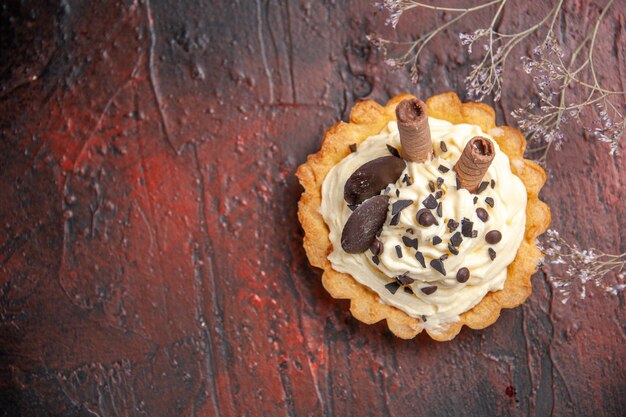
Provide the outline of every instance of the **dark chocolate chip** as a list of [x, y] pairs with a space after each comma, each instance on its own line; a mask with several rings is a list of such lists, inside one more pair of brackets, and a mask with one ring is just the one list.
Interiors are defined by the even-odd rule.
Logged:
[[437, 185], [438, 189], [439, 187], [440, 189], [444, 182], [444, 179], [441, 177], [437, 177]]
[[461, 235], [461, 233], [457, 232], [455, 233], [454, 233], [450, 239], [450, 243], [451, 242], [453, 246], [458, 247], [462, 243], [463, 239]]
[[372, 256], [372, 260], [375, 265], [379, 265], [380, 261], [378, 256]]
[[418, 240], [419, 239], [415, 238], [412, 239], [406, 236], [404, 236], [403, 235], [402, 240], [405, 246], [413, 248], [417, 250], [418, 248]]
[[407, 164], [401, 159], [391, 156], [386, 156], [375, 159], [366, 163], [357, 169], [347, 180], [344, 187], [344, 198], [348, 204], [359, 204], [371, 197], [378, 195], [388, 184], [395, 183], [402, 173]]
[[476, 211], [476, 213], [479, 219], [483, 222], [487, 222], [489, 218], [489, 215], [487, 211], [483, 208], [477, 208]]
[[481, 193], [488, 187], [489, 183], [490, 182], [484, 181], [480, 183], [478, 188], [476, 194], [480, 194]]
[[439, 287], [435, 286], [427, 286], [429, 287], [425, 287], [421, 288], [421, 290], [424, 294], [429, 295], [433, 294], [437, 289]]
[[493, 260], [496, 258], [496, 251], [492, 248], [488, 248], [488, 251], [490, 259]]
[[420, 263], [423, 268], [427, 267], [426, 266], [424, 257], [422, 253], [418, 251], [415, 255], [416, 260]]
[[354, 144], [350, 144], [349, 147], [350, 151], [353, 153], [357, 151], [357, 147], [356, 143], [352, 143]]
[[460, 224], [453, 219], [449, 219], [447, 226], [450, 232], [453, 232], [459, 225]]
[[396, 253], [398, 258], [402, 258], [403, 256], [403, 254], [402, 249], [400, 245], [396, 245], [395, 247]]
[[439, 165], [438, 170], [443, 173], [445, 173], [449, 171], [449, 168], [446, 167], [442, 165]]
[[440, 147], [441, 151], [445, 153], [446, 151], [447, 153], [447, 147], [444, 141], [441, 141], [440, 143]]
[[438, 206], [437, 207], [436, 212], [437, 216], [442, 217], [442, 202], [439, 202]]
[[462, 235], [466, 237], [472, 237], [473, 222], [466, 218], [463, 218], [461, 224], [462, 222]]
[[437, 245], [441, 243], [442, 241], [442, 239], [438, 236], [434, 236], [432, 239], [432, 241], [433, 245]]
[[392, 205], [392, 215], [396, 215], [396, 214], [401, 212], [404, 209], [412, 204], [413, 204], [413, 200], [396, 200]]
[[376, 239], [375, 239], [371, 245], [369, 249], [372, 253], [374, 255], [378, 256], [382, 254], [384, 250], [384, 246], [382, 242], [380, 240]]
[[434, 224], [438, 224], [437, 220], [430, 210], [426, 209], [420, 209], [416, 215], [416, 219], [419, 224], [425, 227], [428, 227]]
[[443, 262], [441, 259], [434, 259], [430, 261], [430, 266], [444, 276], [446, 275], [446, 273]]
[[430, 209], [434, 209], [436, 208], [438, 203], [435, 198], [431, 193], [426, 199], [422, 201], [422, 203], [426, 208]]
[[478, 200], [478, 197], [476, 196], [474, 196], [473, 201], [474, 204], [476, 204]]
[[370, 247], [375, 238], [377, 233], [382, 227], [387, 216], [389, 196], [379, 195], [370, 198], [357, 207], [348, 219], [343, 229], [341, 239], [342, 248], [348, 253], [363, 253]]
[[487, 204], [491, 207], [493, 208], [495, 203], [493, 198], [489, 197], [485, 198], [486, 205]]
[[458, 249], [451, 244], [448, 244], [448, 250], [454, 255], [458, 255], [459, 252]]
[[497, 230], [490, 230], [485, 236], [485, 240], [490, 244], [496, 244], [501, 241], [502, 237], [501, 233]]
[[441, 198], [443, 194], [442, 191], [440, 191], [440, 190], [436, 192], [435, 195], [435, 199], [437, 199]]
[[470, 276], [469, 268], [463, 267], [457, 271], [456, 278], [459, 283], [463, 283], [467, 282]]
[[496, 188], [495, 187], [495, 183], [496, 184], [495, 180], [492, 179], [490, 184], [492, 189]]
[[399, 153], [398, 149], [388, 144], [386, 145], [388, 150], [391, 154], [392, 155], [397, 158], [401, 158], [401, 157]]
[[456, 186], [457, 190], [462, 188], [461, 187], [460, 181], [458, 177], [455, 178], [456, 182]]
[[433, 181], [429, 181], [429, 188], [431, 192], [435, 192], [435, 185]]
[[390, 221], [390, 225], [393, 226], [397, 225], [399, 222], [400, 214], [402, 213], [398, 213], [392, 217]]
[[408, 277], [408, 272], [405, 272], [405, 273], [395, 277], [398, 282], [402, 285], [405, 285], [412, 284], [415, 280], [409, 276]]
[[412, 289], [410, 288], [412, 287], [405, 287], [407, 286], [403, 287], [403, 291], [408, 294], [413, 295], [414, 293]]
[[393, 282], [386, 284], [385, 287], [391, 294], [395, 294], [400, 287], [401, 286], [398, 282], [394, 281]]

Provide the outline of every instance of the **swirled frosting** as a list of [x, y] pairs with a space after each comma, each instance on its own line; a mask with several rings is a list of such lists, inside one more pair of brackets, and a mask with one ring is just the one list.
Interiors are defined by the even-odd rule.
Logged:
[[[350, 274], [359, 282], [377, 293], [383, 302], [398, 308], [410, 315], [421, 319], [424, 327], [434, 331], [447, 323], [458, 320], [459, 315], [475, 306], [488, 292], [502, 289], [507, 276], [507, 267], [514, 259], [524, 235], [525, 226], [526, 190], [520, 179], [511, 172], [508, 157], [499, 148], [493, 138], [476, 125], [464, 124], [455, 125], [439, 119], [428, 118], [435, 157], [424, 163], [407, 162], [406, 168], [396, 183], [388, 186], [382, 193], [390, 196], [387, 218], [378, 239], [383, 245], [383, 253], [376, 257], [370, 250], [357, 254], [346, 253], [341, 246], [342, 230], [352, 211], [343, 198], [344, 185], [352, 173], [364, 164], [376, 158], [390, 155], [388, 145], [400, 149], [400, 141], [396, 122], [392, 121], [378, 134], [368, 138], [329, 172], [323, 183], [321, 213], [329, 229], [333, 250], [328, 258], [334, 270]], [[485, 183], [477, 195], [458, 187], [454, 166], [468, 141], [476, 135], [492, 140], [496, 155], [483, 180]], [[438, 223], [427, 227], [420, 225], [416, 219], [416, 213], [427, 205], [433, 207], [432, 197], [440, 207], [431, 209]], [[401, 200], [410, 200], [409, 205], [394, 216], [392, 212], [395, 203]], [[486, 234], [491, 231], [499, 231], [503, 237], [498, 243], [489, 243]], [[469, 269], [469, 280], [457, 279], [457, 273], [462, 268]], [[477, 214], [478, 207], [486, 210], [489, 219], [482, 221]], [[399, 276], [410, 277], [402, 279], [399, 287]]]

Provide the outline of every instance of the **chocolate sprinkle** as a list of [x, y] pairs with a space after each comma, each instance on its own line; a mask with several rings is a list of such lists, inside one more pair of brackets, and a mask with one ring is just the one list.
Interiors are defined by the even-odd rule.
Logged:
[[405, 273], [395, 277], [398, 282], [402, 285], [405, 285], [412, 284], [415, 280], [409, 276], [408, 277], [408, 272], [405, 272]]
[[485, 199], [486, 204], [487, 204], [491, 207], [493, 208], [495, 203], [493, 199], [494, 198], [488, 197], [486, 198]]
[[356, 143], [352, 143], [354, 144], [350, 144], [349, 147], [350, 151], [353, 153], [357, 151], [357, 147]]
[[404, 209], [412, 204], [413, 204], [413, 200], [396, 200], [392, 205], [392, 215], [395, 215], [399, 213]]
[[439, 258], [442, 262], [443, 261], [447, 260], [449, 256], [448, 254], [445, 254], [443, 255]]
[[356, 204], [349, 204], [347, 205], [350, 210], [353, 211], [359, 206]]
[[476, 238], [478, 234], [478, 231], [477, 230], [473, 230], [472, 232], [472, 236], [470, 237], [475, 238]]
[[373, 255], [378, 256], [382, 254], [384, 250], [384, 246], [382, 242], [380, 240], [376, 239], [372, 244], [369, 249], [372, 253]]
[[447, 153], [447, 147], [444, 141], [441, 141], [440, 144], [441, 151], [445, 153], [446, 151]]
[[497, 230], [490, 230], [485, 236], [485, 240], [490, 244], [496, 244], [501, 241], [502, 237], [502, 234]]
[[459, 251], [451, 244], [448, 244], [448, 250], [454, 255], [458, 255]]
[[433, 294], [437, 289], [439, 287], [435, 286], [427, 286], [429, 287], [425, 287], [421, 288], [421, 290], [424, 294], [429, 295]]
[[394, 156], [398, 158], [402, 158], [401, 157], [399, 153], [398, 149], [388, 144], [386, 145], [389, 152]]
[[438, 236], [434, 236], [432, 239], [432, 241], [433, 245], [437, 245], [441, 243], [442, 241], [442, 239]]
[[461, 186], [460, 181], [458, 177], [455, 178], [456, 182], [456, 186], [457, 190], [461, 188]]
[[430, 266], [445, 277], [446, 273], [443, 262], [441, 259], [434, 259], [430, 261]]
[[406, 184], [408, 186], [412, 185], [413, 182], [411, 178], [408, 174], [405, 174], [403, 178], [402, 177], [402, 182]]
[[412, 289], [410, 288], [412, 287], [403, 287], [403, 291], [408, 294], [413, 295], [414, 293]]
[[406, 236], [404, 236], [403, 235], [402, 240], [405, 246], [413, 248], [417, 250], [418, 248], [418, 240], [419, 239], [415, 238], [412, 239]]
[[489, 183], [490, 182], [484, 181], [482, 182], [481, 182], [477, 190], [476, 194], [480, 194], [481, 193], [488, 187]]
[[478, 200], [478, 198], [476, 195], [473, 199], [473, 203], [476, 204]]
[[438, 189], [439, 187], [440, 189], [444, 182], [444, 179], [441, 177], [437, 177], [437, 185]]
[[395, 294], [400, 287], [400, 285], [399, 283], [394, 281], [385, 285], [385, 287], [391, 294]]
[[418, 251], [415, 255], [416, 260], [421, 264], [424, 269], [426, 266], [424, 257], [422, 253]]
[[442, 165], [439, 165], [438, 170], [443, 173], [445, 173], [449, 171], [449, 168], [446, 167]]
[[459, 283], [463, 283], [467, 282], [470, 276], [469, 268], [463, 267], [457, 271], [456, 278]]
[[492, 189], [496, 188], [495, 187], [495, 183], [496, 184], [495, 180], [492, 179], [490, 184]]
[[496, 258], [496, 251], [492, 248], [488, 248], [488, 251], [490, 259], [493, 260]]
[[436, 208], [438, 203], [435, 198], [431, 193], [426, 199], [422, 201], [422, 203], [426, 208], [430, 209], [434, 209]]
[[453, 219], [449, 219], [447, 226], [450, 232], [453, 232], [459, 225], [460, 224]]
[[421, 226], [428, 227], [434, 224], [438, 224], [437, 220], [433, 214], [427, 209], [420, 209], [416, 215], [416, 219], [417, 221]]
[[453, 246], [458, 247], [462, 243], [463, 239], [461, 235], [461, 233], [457, 232], [451, 237], [450, 242], [451, 242]]
[[396, 253], [398, 258], [402, 258], [403, 256], [402, 250], [400, 245], [396, 245], [395, 247]]
[[437, 216], [442, 217], [442, 202], [439, 202], [438, 206], [437, 207], [436, 212]]
[[462, 220], [462, 235], [466, 237], [472, 237], [473, 222], [469, 221], [469, 219], [465, 218], [463, 219]]
[[489, 215], [487, 211], [483, 208], [477, 208], [476, 211], [476, 213], [479, 219], [483, 222], [487, 222], [489, 218]]
[[398, 196], [399, 198], [400, 193], [399, 189], [396, 189], [395, 193], [397, 198]]
[[437, 199], [441, 198], [443, 194], [442, 191], [440, 191], [440, 190], [436, 192], [435, 195], [435, 199]]
[[392, 219], [390, 221], [390, 225], [393, 226], [397, 225], [399, 223], [400, 213], [395, 214], [397, 215], [392, 216]]
[[380, 261], [378, 256], [372, 256], [372, 260], [375, 265], [379, 265], [379, 263]]
[[415, 231], [411, 228], [407, 228], [406, 231], [406, 233], [413, 234], [414, 232]]
[[433, 182], [434, 181], [429, 181], [429, 188], [431, 192], [435, 192], [435, 186]]

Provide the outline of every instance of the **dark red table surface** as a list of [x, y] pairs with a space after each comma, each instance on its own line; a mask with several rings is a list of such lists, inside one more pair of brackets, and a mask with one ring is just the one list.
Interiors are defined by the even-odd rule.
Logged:
[[[143, 1], [4, 2], [0, 9], [0, 416], [357, 416], [380, 415], [405, 416], [619, 416], [626, 410], [624, 299], [591, 287], [587, 298], [562, 304], [546, 277], [549, 267], [533, 276], [533, 294], [523, 307], [504, 311], [496, 324], [482, 331], [463, 330], [452, 343], [435, 343], [423, 334], [408, 342], [393, 337], [383, 324], [367, 326], [350, 317], [347, 302], [332, 299], [321, 286], [320, 271], [308, 266], [296, 213], [301, 188], [293, 174], [309, 153], [317, 151], [324, 129], [347, 116], [354, 103], [367, 97], [382, 102], [405, 90], [423, 98], [453, 89], [463, 95], [463, 79], [473, 63], [459, 45], [456, 31], [439, 35], [421, 60], [426, 74], [418, 85], [411, 85], [406, 72], [391, 72], [364, 38], [368, 32], [394, 33], [383, 25], [385, 17], [368, 1]], [[542, 196], [553, 209], [553, 226], [573, 242], [615, 253], [626, 251], [626, 157], [609, 157], [606, 145], [597, 144], [572, 125], [564, 149], [549, 156], [550, 177]], [[618, 1], [607, 16], [596, 58], [625, 61], [624, 3]], [[499, 123], [515, 124], [509, 113], [527, 101], [530, 88], [521, 68], [509, 67], [503, 99], [496, 107]], [[558, 29], [565, 44], [597, 10], [595, 2], [568, 2]], [[544, 17], [549, 3], [513, 2], [507, 9], [503, 22], [518, 28]], [[616, 89], [625, 89], [626, 70], [620, 65], [601, 68], [602, 81]], [[487, 12], [465, 19], [456, 30], [484, 27]], [[416, 34], [431, 28], [435, 18], [422, 19], [418, 12], [410, 25]]]

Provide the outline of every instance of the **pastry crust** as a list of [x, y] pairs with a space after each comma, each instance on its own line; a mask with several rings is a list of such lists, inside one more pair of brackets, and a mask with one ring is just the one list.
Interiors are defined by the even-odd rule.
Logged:
[[[327, 257], [332, 251], [328, 228], [320, 213], [322, 184], [329, 170], [350, 153], [349, 144], [359, 144], [367, 138], [380, 132], [388, 122], [395, 119], [395, 108], [402, 100], [415, 97], [405, 94], [392, 98], [384, 107], [371, 100], [356, 103], [351, 112], [349, 123], [339, 122], [326, 131], [320, 151], [307, 157], [307, 161], [298, 168], [296, 175], [304, 190], [298, 205], [298, 216], [304, 230], [304, 247], [310, 262], [313, 266], [323, 269], [322, 281], [325, 288], [334, 298], [351, 300], [351, 314], [364, 323], [371, 324], [384, 319], [391, 331], [400, 338], [409, 339], [414, 337], [424, 329], [421, 321], [392, 306], [383, 303], [375, 292], [356, 281], [351, 275], [335, 271]], [[473, 329], [482, 329], [494, 323], [499, 316], [502, 308], [513, 308], [524, 302], [532, 292], [530, 279], [543, 255], [535, 243], [536, 238], [546, 230], [550, 222], [550, 211], [548, 206], [537, 197], [546, 179], [545, 171], [537, 164], [523, 158], [526, 142], [524, 136], [516, 129], [506, 126], [496, 127], [494, 109], [484, 103], [462, 103], [455, 93], [449, 92], [432, 97], [426, 101], [428, 115], [456, 124], [469, 123], [480, 126], [482, 130], [490, 134], [509, 158], [512, 172], [524, 183], [527, 193], [525, 236], [514, 260], [508, 267], [504, 288], [500, 291], [490, 292], [473, 308], [460, 315], [460, 319], [437, 331], [425, 329], [432, 339], [439, 341], [453, 340], [464, 324]]]

